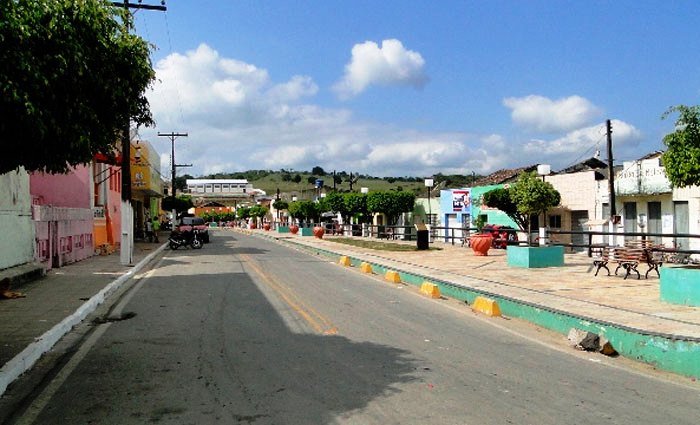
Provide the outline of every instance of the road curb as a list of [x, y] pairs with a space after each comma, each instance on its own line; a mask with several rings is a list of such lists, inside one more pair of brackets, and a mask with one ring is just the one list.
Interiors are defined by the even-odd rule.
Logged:
[[76, 311], [37, 338], [22, 351], [0, 368], [0, 397], [4, 394], [8, 386], [16, 379], [28, 370], [66, 334], [82, 321], [127, 281], [137, 273], [157, 255], [164, 250], [167, 244], [163, 244], [157, 249], [151, 253], [123, 275], [109, 284], [79, 307]]
[[[521, 319], [565, 335], [573, 328], [588, 331], [605, 337], [620, 355], [633, 360], [651, 365], [659, 369], [698, 379], [700, 379], [700, 338], [669, 334], [636, 328], [622, 324], [601, 320], [591, 316], [584, 316], [508, 296], [503, 294], [498, 294], [453, 282], [433, 278], [427, 275], [399, 270], [401, 281], [418, 287], [426, 279], [438, 285], [441, 293], [448, 297], [462, 301], [472, 305], [478, 296], [485, 296], [497, 302], [503, 315]], [[255, 234], [255, 236], [274, 240], [317, 255], [322, 255], [336, 260], [339, 256], [344, 255], [329, 249], [310, 246], [288, 238], [277, 238]], [[349, 255], [351, 263], [367, 262], [377, 274], [384, 274], [391, 269], [387, 265]]]

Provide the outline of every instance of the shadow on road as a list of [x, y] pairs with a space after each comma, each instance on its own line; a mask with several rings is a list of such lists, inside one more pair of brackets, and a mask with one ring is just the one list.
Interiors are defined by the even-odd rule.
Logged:
[[[147, 422], [188, 423], [329, 424], [367, 407], [372, 402], [399, 392], [400, 384], [415, 381], [417, 362], [408, 351], [374, 343], [353, 341], [340, 335], [323, 335], [312, 332], [298, 316], [292, 331], [280, 314], [247, 274], [227, 272], [203, 274], [193, 270], [191, 276], [155, 276], [150, 278], [126, 308], [136, 316], [128, 320], [113, 323], [43, 411], [35, 423], [142, 423]], [[260, 250], [244, 249], [248, 253]]]

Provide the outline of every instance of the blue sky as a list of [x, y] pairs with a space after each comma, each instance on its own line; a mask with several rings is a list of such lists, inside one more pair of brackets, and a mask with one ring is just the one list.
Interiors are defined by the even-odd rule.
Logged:
[[694, 1], [347, 1], [300, 1], [168, 0], [167, 12], [137, 11], [135, 32], [158, 46], [152, 57], [158, 80], [148, 94], [157, 127], [139, 132], [161, 152], [164, 171], [169, 169], [170, 142], [156, 132], [187, 132], [189, 137], [176, 140], [176, 163], [194, 165], [178, 172], [196, 175], [257, 169], [310, 170], [313, 166], [381, 176], [428, 176], [436, 173], [485, 174], [500, 169], [548, 162], [555, 171], [594, 155], [598, 148], [606, 161], [604, 120], [612, 120], [615, 163], [663, 149], [662, 137], [673, 130], [673, 119], [661, 120], [662, 113], [671, 105], [700, 103], [700, 2]]

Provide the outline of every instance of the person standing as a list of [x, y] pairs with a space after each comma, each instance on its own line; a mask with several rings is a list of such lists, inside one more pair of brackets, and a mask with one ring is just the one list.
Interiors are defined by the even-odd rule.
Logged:
[[155, 243], [159, 243], [158, 234], [158, 233], [160, 229], [160, 223], [157, 217], [154, 217], [152, 221], [153, 238], [154, 238], [153, 242]]
[[145, 226], [146, 228], [146, 232], [145, 236], [148, 241], [149, 242], [153, 242], [154, 233], [153, 230], [153, 224], [150, 218], [147, 218], [146, 221]]

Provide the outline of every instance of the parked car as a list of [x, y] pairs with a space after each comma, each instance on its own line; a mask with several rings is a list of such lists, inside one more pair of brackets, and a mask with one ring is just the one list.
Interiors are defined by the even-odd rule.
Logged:
[[178, 231], [185, 231], [193, 229], [197, 229], [204, 243], [209, 243], [210, 237], [209, 239], [208, 227], [204, 220], [200, 217], [189, 216], [185, 216], [180, 218], [177, 228]]
[[518, 239], [516, 231], [513, 227], [509, 226], [493, 224], [485, 224], [482, 229], [482, 233], [491, 234], [493, 238], [492, 247], [501, 249], [505, 249], [509, 245], [518, 245]]

